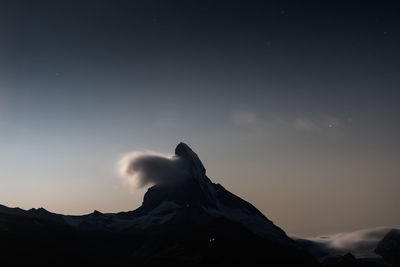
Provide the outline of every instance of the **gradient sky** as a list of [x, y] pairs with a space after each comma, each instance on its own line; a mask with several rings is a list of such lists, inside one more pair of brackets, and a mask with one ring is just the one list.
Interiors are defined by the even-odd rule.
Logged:
[[232, 192], [249, 201], [288, 233], [311, 235], [379, 226], [400, 226], [398, 207], [400, 202], [400, 92], [400, 9], [391, 1], [214, 1], [199, 0], [171, 1], [152, 0], [142, 1], [21, 1], [0, 1], [0, 204], [25, 208], [43, 207], [53, 212], [72, 214], [89, 213], [96, 209], [105, 212], [132, 210], [140, 206], [145, 189], [135, 190], [127, 187], [118, 175], [116, 162], [127, 152], [144, 149], [171, 154], [178, 142], [184, 141], [196, 151], [206, 166], [208, 176]]

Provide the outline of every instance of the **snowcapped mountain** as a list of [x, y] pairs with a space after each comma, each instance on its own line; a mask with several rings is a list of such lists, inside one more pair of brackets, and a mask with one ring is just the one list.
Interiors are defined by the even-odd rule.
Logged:
[[184, 162], [183, 167], [188, 174], [186, 178], [167, 183], [159, 183], [149, 188], [144, 197], [142, 205], [136, 210], [111, 214], [104, 214], [98, 211], [82, 216], [74, 216], [54, 214], [42, 209], [32, 209], [28, 211], [0, 206], [0, 240], [12, 240], [13, 247], [1, 242], [0, 244], [11, 256], [25, 250], [39, 265], [43, 265], [40, 255], [30, 255], [32, 246], [36, 249], [48, 249], [53, 255], [73, 255], [74, 261], [64, 260], [63, 264], [83, 265], [83, 263], [110, 266], [156, 266], [172, 264], [184, 266], [218, 265], [223, 266], [265, 266], [266, 264], [300, 266], [316, 266], [315, 262], [291, 239], [251, 204], [231, 193], [219, 184], [214, 184], [206, 175], [206, 170], [196, 153], [184, 143], [180, 143], [175, 150], [175, 156]]
[[71, 226], [84, 230], [94, 230], [123, 231], [121, 232], [160, 229], [163, 225], [167, 228], [174, 226], [179, 227], [206, 224], [214, 218], [223, 217], [241, 224], [251, 231], [265, 238], [287, 244], [294, 244], [280, 228], [276, 226], [252, 205], [226, 190], [221, 185], [212, 183], [206, 175], [206, 170], [196, 153], [192, 151], [190, 147], [181, 142], [176, 148], [175, 152], [176, 156], [182, 158], [188, 163], [190, 176], [188, 179], [170, 184], [161, 184], [151, 187], [145, 195], [142, 206], [133, 211], [114, 214], [103, 214], [96, 211], [91, 214], [83, 216], [64, 216], [65, 222]]

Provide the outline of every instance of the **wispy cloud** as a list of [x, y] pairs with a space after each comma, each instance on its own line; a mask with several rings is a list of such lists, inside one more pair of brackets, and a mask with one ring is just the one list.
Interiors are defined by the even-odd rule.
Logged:
[[261, 122], [261, 121], [257, 113], [253, 111], [245, 111], [241, 110], [243, 111], [234, 111], [232, 114], [232, 118], [231, 118], [233, 123], [238, 126], [248, 128], [255, 128], [260, 126]]
[[268, 132], [278, 131], [280, 132], [285, 131], [289, 131], [309, 134], [322, 135], [324, 134], [336, 136], [341, 135], [343, 131], [343, 125], [347, 122], [336, 116], [324, 114], [320, 114], [309, 116], [272, 115], [261, 116], [256, 111], [248, 110], [237, 110], [231, 113], [231, 122], [238, 127], [248, 130], [253, 133], [264, 134]]
[[291, 122], [288, 124], [298, 131], [313, 132], [320, 133], [322, 130], [321, 126], [317, 123], [309, 119], [305, 118], [296, 118]]
[[329, 115], [318, 115], [320, 116], [310, 117], [301, 116], [293, 117], [288, 117], [276, 116], [275, 119], [280, 124], [290, 128], [291, 129], [301, 132], [313, 133], [317, 134], [329, 132], [334, 132], [336, 133], [340, 131], [342, 125], [341, 120], [337, 117]]

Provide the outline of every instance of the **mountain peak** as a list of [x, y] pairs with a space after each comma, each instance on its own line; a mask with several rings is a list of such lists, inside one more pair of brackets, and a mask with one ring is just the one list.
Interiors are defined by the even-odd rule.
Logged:
[[191, 168], [192, 174], [195, 175], [205, 176], [206, 171], [204, 166], [199, 158], [195, 152], [186, 144], [182, 142], [180, 142], [175, 149], [175, 155], [188, 161], [189, 164]]
[[175, 150], [175, 155], [180, 158], [185, 160], [188, 164], [188, 170], [190, 175], [193, 179], [197, 181], [203, 192], [208, 201], [214, 202], [215, 198], [213, 185], [210, 179], [206, 175], [206, 170], [203, 164], [198, 156], [186, 143], [180, 142], [177, 146]]

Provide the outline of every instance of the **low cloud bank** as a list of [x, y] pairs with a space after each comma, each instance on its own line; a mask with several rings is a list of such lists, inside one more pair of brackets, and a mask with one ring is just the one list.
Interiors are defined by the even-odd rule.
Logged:
[[184, 179], [189, 176], [187, 164], [184, 159], [174, 156], [166, 155], [149, 151], [143, 152], [134, 152], [124, 155], [119, 162], [119, 171], [121, 176], [125, 178], [129, 185], [139, 188], [151, 184], [169, 183]]
[[372, 228], [354, 231], [322, 236], [311, 238], [305, 239], [310, 241], [315, 242], [312, 249], [316, 250], [319, 248], [323, 249], [328, 252], [332, 255], [337, 254], [343, 254], [349, 252], [355, 256], [359, 258], [370, 257], [377, 257], [374, 251], [378, 243], [392, 228], [384, 227], [375, 227], [377, 228]]

